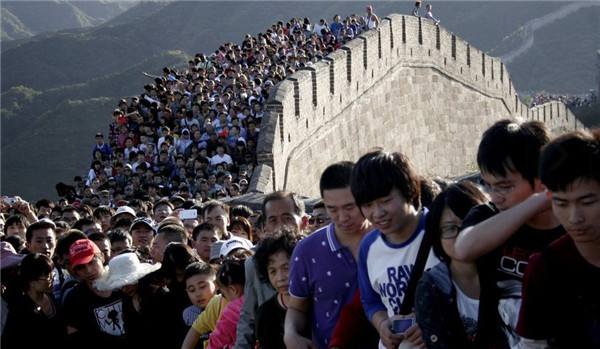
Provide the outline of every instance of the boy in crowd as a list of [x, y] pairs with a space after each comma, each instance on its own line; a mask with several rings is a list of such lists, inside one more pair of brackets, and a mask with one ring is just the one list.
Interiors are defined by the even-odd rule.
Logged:
[[210, 261], [210, 255], [213, 244], [218, 241], [222, 239], [222, 235], [220, 229], [214, 225], [210, 223], [202, 223], [194, 228], [192, 235], [192, 239], [194, 248], [202, 260], [207, 263]]
[[[402, 347], [416, 347], [423, 344], [419, 327], [414, 323], [400, 333], [393, 333], [392, 328], [393, 321], [399, 316], [409, 284], [418, 280], [411, 281], [414, 266], [425, 234], [424, 230], [426, 210], [420, 210], [420, 188], [419, 179], [407, 157], [397, 152], [391, 153], [380, 151], [374, 151], [361, 156], [353, 171], [351, 182], [352, 193], [363, 215], [372, 223], [375, 230], [367, 234], [360, 244], [358, 263], [358, 282], [360, 289], [362, 303], [368, 318], [380, 335], [379, 348], [395, 349], [402, 343]], [[426, 260], [424, 269], [430, 268], [440, 262], [429, 248], [424, 251]], [[414, 299], [407, 299], [410, 309], [414, 308]]]
[[97, 291], [93, 284], [105, 271], [103, 255], [95, 244], [90, 239], [81, 239], [76, 241], [70, 246], [69, 253], [70, 268], [71, 272], [80, 282], [66, 295], [64, 307], [67, 330], [72, 347], [109, 348], [125, 348], [125, 329], [123, 319], [123, 305], [120, 292], [110, 291]]
[[492, 125], [484, 134], [478, 150], [477, 159], [484, 185], [491, 198], [491, 203], [474, 207], [464, 219], [462, 229], [455, 243], [456, 259], [477, 263], [479, 268], [483, 270], [482, 275], [489, 275], [497, 285], [497, 294], [493, 296], [498, 299], [500, 316], [507, 326], [505, 329], [510, 346], [514, 348], [520, 340], [514, 331], [518, 317], [523, 276], [530, 255], [539, 251], [564, 234], [564, 230], [552, 213], [550, 201], [538, 176], [538, 162], [541, 148], [550, 141], [547, 131], [541, 122], [531, 121], [520, 124], [510, 120], [501, 120]]
[[523, 299], [518, 322], [517, 331], [523, 338], [522, 348], [596, 348], [600, 347], [600, 128], [590, 132], [584, 131], [576, 131], [562, 136], [549, 143], [542, 152], [540, 162], [540, 179], [550, 192], [554, 214], [565, 229], [567, 234], [553, 243], [547, 248], [531, 256], [524, 277]]
[[[255, 320], [258, 307], [276, 294], [269, 282], [261, 280], [258, 276], [256, 265], [253, 257], [248, 257], [245, 263], [245, 283], [244, 296], [245, 300], [243, 306], [240, 319], [237, 326], [237, 338], [234, 348], [239, 349], [253, 348], [255, 341]], [[305, 208], [304, 204], [295, 193], [279, 191], [267, 195], [263, 200], [262, 209], [264, 216], [264, 226], [265, 236], [271, 235], [275, 232], [284, 227], [291, 229], [298, 233], [302, 232], [306, 227], [308, 223], [308, 218], [305, 213]]]
[[194, 322], [197, 318], [207, 306], [209, 302], [216, 293], [216, 287], [215, 282], [216, 272], [210, 264], [201, 262], [196, 262], [187, 266], [185, 270], [183, 279], [188, 297], [192, 304], [183, 311], [183, 319], [187, 326], [192, 326]]
[[290, 272], [290, 298], [288, 303], [288, 311], [286, 319], [286, 335], [285, 340], [288, 348], [306, 348], [310, 346], [311, 340], [300, 335], [306, 330], [307, 324], [311, 324], [312, 343], [319, 348], [327, 348], [331, 335], [343, 306], [348, 303], [357, 289], [357, 260], [360, 242], [370, 227], [355, 201], [350, 188], [350, 182], [354, 164], [350, 162], [338, 162], [326, 168], [320, 179], [320, 188], [323, 205], [333, 222], [316, 231], [300, 242], [293, 254]]

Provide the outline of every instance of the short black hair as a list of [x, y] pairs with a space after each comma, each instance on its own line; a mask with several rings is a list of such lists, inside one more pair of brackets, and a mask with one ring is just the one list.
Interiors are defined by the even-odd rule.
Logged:
[[28, 222], [23, 216], [19, 214], [15, 214], [8, 217], [5, 222], [4, 227], [4, 232], [6, 235], [9, 226], [16, 225], [14, 224], [21, 225], [22, 225], [27, 228]]
[[301, 237], [302, 236], [294, 232], [286, 229], [283, 229], [261, 240], [256, 250], [254, 257], [257, 267], [259, 277], [265, 282], [269, 282], [268, 271], [269, 258], [273, 255], [281, 251], [285, 252], [290, 258], [294, 249]]
[[211, 200], [203, 204], [203, 213], [202, 215], [204, 216], [214, 209], [217, 208], [221, 208], [225, 213], [225, 214], [229, 215], [229, 211], [230, 209], [229, 205], [217, 200]]
[[17, 253], [21, 253], [21, 252], [25, 247], [25, 240], [19, 235], [12, 235], [10, 236], [5, 236], [2, 241], [4, 241], [12, 245]]
[[194, 228], [192, 232], [192, 240], [195, 241], [201, 231], [207, 231], [205, 230], [216, 232], [221, 240], [222, 236], [220, 229], [219, 229], [214, 225], [210, 223], [205, 222], [195, 227]]
[[361, 206], [374, 200], [389, 195], [394, 188], [398, 189], [403, 197], [417, 209], [420, 207], [420, 180], [408, 158], [403, 154], [399, 152], [385, 152], [381, 150], [376, 150], [363, 155], [356, 164], [352, 173], [351, 182], [351, 189], [357, 205]]
[[175, 224], [168, 224], [163, 226], [158, 229], [157, 236], [160, 235], [164, 237], [167, 243], [172, 242], [178, 242], [182, 243], [187, 244], [187, 235], [185, 230], [182, 226]]
[[81, 230], [83, 231], [83, 227], [87, 225], [91, 225], [95, 223], [96, 222], [91, 219], [86, 217], [84, 217], [79, 219], [73, 224], [72, 228], [74, 229]]
[[187, 280], [193, 276], [198, 275], [205, 275], [211, 277], [216, 277], [216, 270], [211, 264], [203, 262], [193, 262], [186, 267], [184, 272], [183, 283], [185, 284]]
[[433, 235], [432, 244], [432, 248], [436, 256], [443, 262], [449, 262], [450, 259], [443, 249], [441, 243], [441, 238], [440, 221], [444, 208], [447, 207], [459, 218], [463, 220], [471, 208], [477, 205], [482, 204], [488, 201], [486, 196], [472, 181], [464, 180], [457, 183], [450, 185], [444, 190], [434, 199], [429, 207], [429, 212], [426, 218], [425, 231]]
[[54, 202], [53, 202], [48, 199], [43, 198], [39, 200], [35, 203], [35, 206], [38, 211], [41, 207], [45, 207], [54, 208], [55, 206]]
[[33, 237], [33, 233], [35, 230], [51, 228], [55, 235], [56, 225], [52, 221], [45, 219], [43, 219], [39, 221], [32, 224], [27, 227], [26, 234], [26, 241], [30, 244]]
[[[254, 214], [253, 210], [249, 207], [245, 205], [237, 205], [230, 208], [230, 218], [235, 218], [233, 217], [240, 216], [248, 219]], [[236, 185], [235, 183], [232, 185]]]
[[112, 217], [114, 213], [114, 210], [108, 206], [99, 206], [93, 210], [93, 218], [97, 219], [101, 219], [103, 217], [101, 216], [109, 215]]
[[94, 232], [88, 236], [88, 239], [95, 242], [99, 242], [105, 240], [110, 241], [109, 237], [105, 234], [100, 232]]
[[127, 231], [120, 229], [112, 229], [107, 235], [111, 244], [118, 242], [127, 241], [131, 244], [132, 242], [132, 237]]
[[535, 178], [538, 178], [538, 163], [541, 150], [543, 146], [549, 142], [550, 138], [547, 130], [544, 124], [539, 121], [531, 121], [520, 123], [516, 121], [505, 119], [497, 122], [484, 132], [482, 139], [479, 145], [477, 156], [477, 162], [481, 172], [499, 176], [505, 177], [509, 171], [518, 173], [533, 186]]
[[323, 172], [320, 178], [320, 193], [322, 198], [324, 190], [341, 189], [350, 187], [350, 183], [351, 179], [352, 171], [354, 167], [354, 163], [349, 161], [341, 161], [333, 164], [327, 167]]
[[580, 130], [568, 133], [557, 138], [545, 146], [541, 155], [539, 167], [541, 181], [550, 191], [564, 191], [577, 180], [592, 180], [600, 183], [600, 129], [597, 128], [589, 131], [584, 131]]

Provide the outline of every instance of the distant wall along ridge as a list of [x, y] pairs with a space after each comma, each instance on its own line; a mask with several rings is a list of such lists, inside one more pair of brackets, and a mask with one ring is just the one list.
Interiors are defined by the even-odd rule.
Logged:
[[487, 55], [452, 33], [424, 18], [393, 14], [382, 20], [380, 26], [359, 36], [312, 67], [296, 72], [278, 85], [268, 101], [257, 148], [258, 166], [251, 181], [250, 190], [268, 192], [278, 189], [295, 191], [304, 195], [319, 196], [318, 186], [319, 176], [326, 166], [336, 161], [354, 160], [373, 147], [402, 151], [408, 156], [421, 174], [445, 177], [458, 176], [475, 170], [476, 151], [481, 135], [492, 123], [503, 118], [524, 118], [544, 121], [555, 134], [584, 127], [562, 102], [553, 102], [531, 108], [522, 103], [501, 60]]

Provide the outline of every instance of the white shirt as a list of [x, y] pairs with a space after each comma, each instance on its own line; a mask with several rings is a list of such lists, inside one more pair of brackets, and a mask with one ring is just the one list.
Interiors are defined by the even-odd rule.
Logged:
[[230, 165], [234, 163], [233, 162], [231, 156], [227, 154], [223, 154], [223, 156], [218, 155], [220, 154], [215, 154], [210, 160], [210, 164], [213, 166], [215, 166], [223, 162], [225, 162]]
[[477, 331], [478, 320], [479, 304], [479, 300], [468, 297], [460, 288], [454, 281], [453, 283], [456, 290], [457, 306], [459, 315], [463, 323], [465, 330], [466, 334], [470, 337], [476, 335]]

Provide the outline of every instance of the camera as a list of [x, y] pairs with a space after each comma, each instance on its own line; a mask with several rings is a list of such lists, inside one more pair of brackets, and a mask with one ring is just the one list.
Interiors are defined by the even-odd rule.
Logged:
[[408, 330], [415, 322], [415, 318], [412, 316], [408, 316], [410, 317], [405, 317], [393, 319], [391, 325], [391, 331], [395, 334], [402, 334]]
[[4, 199], [3, 197], [3, 202], [8, 205], [11, 206], [13, 206], [16, 202], [17, 201], [16, 198], [12, 197], [5, 197]]

